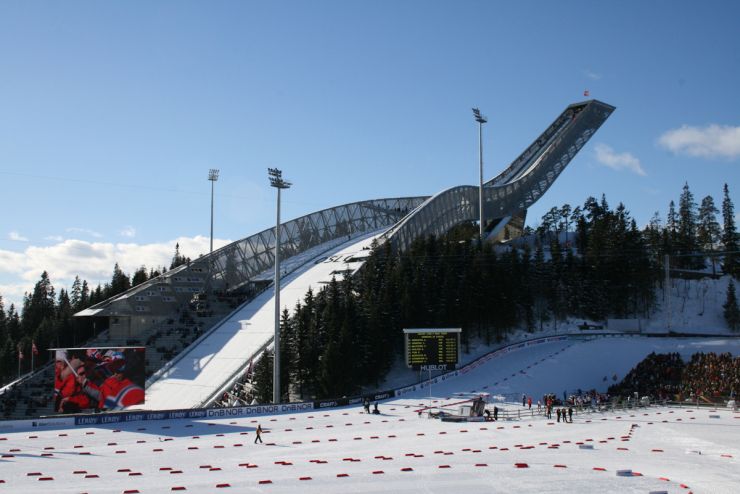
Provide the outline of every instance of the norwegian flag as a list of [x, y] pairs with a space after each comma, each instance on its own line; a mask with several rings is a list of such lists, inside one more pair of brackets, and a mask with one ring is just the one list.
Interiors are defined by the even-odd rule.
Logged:
[[585, 92], [583, 93], [584, 97], [589, 97], [590, 95], [590, 91], [587, 89], [583, 91]]
[[24, 355], [22, 350], [20, 344], [17, 346], [18, 352], [18, 356], [19, 360], [23, 360], [24, 359]]
[[37, 347], [34, 340], [33, 342], [32, 340], [32, 351], [33, 355], [38, 355], [39, 353]]

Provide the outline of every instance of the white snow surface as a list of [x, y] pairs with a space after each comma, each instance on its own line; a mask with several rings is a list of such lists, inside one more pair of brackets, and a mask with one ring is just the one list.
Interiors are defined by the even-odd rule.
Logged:
[[[231, 314], [203, 339], [188, 349], [156, 380], [146, 388], [146, 404], [132, 408], [151, 410], [197, 407], [220, 388], [225, 381], [240, 370], [274, 336], [274, 289], [268, 289], [252, 301]], [[303, 266], [282, 278], [280, 297], [281, 312], [285, 307], [292, 313], [297, 303], [302, 302], [310, 287], [315, 293], [335, 276], [339, 281], [343, 276], [334, 272], [360, 268], [360, 262], [345, 262], [351, 257], [363, 257], [370, 253], [369, 248], [373, 239], [380, 235], [382, 231], [355, 238], [326, 252], [313, 251], [313, 260], [302, 256]], [[287, 263], [295, 263], [297, 259], [289, 259]]]
[[[740, 413], [729, 409], [671, 408], [654, 407], [622, 412], [597, 412], [574, 415], [572, 424], [530, 415], [517, 421], [450, 423], [419, 416], [415, 410], [430, 405], [454, 409], [460, 401], [477, 393], [501, 394], [514, 390], [530, 393], [536, 401], [540, 394], [600, 384], [603, 375], [627, 372], [630, 362], [652, 351], [727, 351], [740, 355], [740, 342], [728, 338], [677, 339], [634, 337], [560, 341], [536, 345], [492, 358], [463, 375], [442, 382], [426, 388], [380, 403], [380, 415], [364, 414], [361, 405], [274, 416], [136, 422], [103, 426], [0, 432], [0, 492], [110, 493], [167, 492], [183, 487], [187, 492], [312, 493], [454, 493], [458, 492], [577, 493], [607, 492], [740, 493]], [[257, 423], [265, 430], [264, 444], [253, 444]], [[498, 407], [523, 411], [520, 403], [497, 403]], [[632, 470], [632, 476], [618, 476], [618, 470]], [[594, 449], [581, 449], [579, 442]]]

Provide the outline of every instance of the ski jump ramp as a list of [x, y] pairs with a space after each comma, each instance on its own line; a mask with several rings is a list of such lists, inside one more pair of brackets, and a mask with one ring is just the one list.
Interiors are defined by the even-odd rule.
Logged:
[[[238, 309], [220, 323], [201, 340], [186, 350], [151, 379], [146, 394], [146, 404], [134, 408], [151, 410], [202, 407], [222, 395], [245, 370], [252, 358], [271, 344], [274, 334], [274, 290], [270, 288], [248, 303]], [[292, 312], [298, 302], [302, 302], [309, 288], [316, 292], [333, 277], [342, 278], [341, 272], [356, 271], [370, 252], [370, 244], [383, 230], [349, 241], [330, 250], [316, 253], [315, 257], [306, 259], [304, 265], [282, 278], [280, 294], [281, 306]]]
[[[294, 263], [295, 270], [284, 278], [285, 284], [281, 291], [282, 308], [293, 309], [310, 287], [316, 291], [334, 275], [348, 268], [355, 272], [362, 264], [361, 259], [344, 267], [338, 260], [367, 255], [373, 239], [389, 243], [396, 251], [405, 251], [417, 237], [440, 236], [462, 222], [478, 220], [478, 187], [464, 185], [451, 188], [430, 197], [422, 196], [361, 201], [316, 212], [283, 224], [281, 230], [281, 258]], [[274, 331], [274, 312], [273, 291], [268, 289], [249, 303], [238, 309], [153, 376], [148, 383], [145, 409], [186, 408], [209, 405], [230, 388], [252, 359], [270, 345]], [[173, 303], [185, 304], [195, 294], [234, 290], [258, 280], [266, 281], [273, 266], [276, 241], [274, 229], [269, 229], [224, 247], [77, 314], [75, 316], [109, 317], [131, 336], [145, 325], [171, 316]], [[498, 240], [517, 237], [523, 229], [527, 208], [536, 202], [616, 108], [596, 99], [570, 105], [500, 174], [483, 185], [484, 230], [487, 240]], [[320, 257], [336, 256], [323, 263], [309, 258], [313, 251]]]

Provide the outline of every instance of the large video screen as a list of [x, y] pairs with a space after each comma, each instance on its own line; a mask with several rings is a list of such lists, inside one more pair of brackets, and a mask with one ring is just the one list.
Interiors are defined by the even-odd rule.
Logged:
[[95, 411], [121, 410], [133, 405], [143, 404], [145, 400], [145, 347], [131, 347], [119, 348], [103, 347], [101, 348], [74, 348], [54, 349], [55, 366], [54, 407], [56, 413], [83, 413]]

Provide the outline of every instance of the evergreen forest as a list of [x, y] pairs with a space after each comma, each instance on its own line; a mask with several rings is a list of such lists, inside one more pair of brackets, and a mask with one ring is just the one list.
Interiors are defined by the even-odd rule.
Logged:
[[[568, 318], [599, 321], [609, 318], [648, 318], [656, 308], [656, 289], [662, 288], [664, 255], [676, 269], [740, 276], [738, 239], [728, 187], [724, 186], [720, 213], [710, 195], [698, 204], [686, 183], [676, 205], [671, 201], [664, 221], [657, 212], [648, 225], [640, 229], [623, 203], [611, 208], [605, 199], [587, 198], [583, 205], [554, 207], [544, 215], [536, 229], [528, 228], [524, 238], [500, 245], [477, 242], [477, 225], [461, 224], [442, 238], [421, 238], [405, 253], [392, 252], [387, 245], [375, 246], [369, 258], [356, 276], [333, 281], [316, 293], [309, 291], [291, 314], [284, 310], [281, 322], [281, 387], [287, 399], [348, 396], [378, 384], [403, 353], [402, 329], [414, 327], [461, 327], [463, 346], [474, 338], [489, 342], [499, 341], [514, 329], [534, 330], [560, 324]], [[159, 275], [167, 268], [148, 269], [142, 265], [130, 277], [115, 264], [110, 282], [91, 289], [86, 281], [77, 277], [69, 290], [55, 290], [48, 272], [43, 272], [31, 292], [24, 296], [22, 307], [5, 307], [0, 294], [0, 381], [8, 382], [29, 371], [32, 353], [37, 367], [49, 359], [47, 348], [79, 346], [95, 334], [95, 328], [73, 314]], [[255, 395], [259, 402], [271, 401], [272, 358], [269, 353], [255, 364]], [[734, 286], [731, 282], [723, 312], [729, 328], [740, 329], [740, 317]], [[170, 269], [188, 261], [176, 247]]]
[[[401, 360], [404, 349], [402, 328], [461, 327], [463, 346], [473, 337], [489, 342], [500, 341], [508, 332], [521, 327], [532, 332], [546, 324], [555, 326], [570, 317], [599, 322], [607, 318], [649, 318], [656, 307], [656, 288], [663, 288], [665, 255], [670, 257], [673, 268], [691, 273], [721, 270], [736, 277], [740, 274], [733, 207], [726, 184], [722, 206], [723, 228], [719, 224], [713, 199], [707, 196], [698, 207], [687, 183], [680, 196], [678, 211], [672, 201], [664, 224], [657, 213], [647, 227], [640, 230], [623, 203], [611, 209], [604, 196], [599, 200], [589, 196], [582, 206], [551, 208], [535, 231], [530, 229], [523, 238], [536, 240], [532, 244], [517, 241], [504, 246], [479, 245], [476, 224], [461, 225], [442, 238], [421, 238], [406, 253], [393, 253], [387, 245], [375, 249], [357, 276], [331, 281], [320, 293], [308, 292], [291, 317], [286, 310], [281, 319], [281, 387], [284, 400], [349, 396], [357, 394], [364, 387], [376, 387], [392, 366]], [[268, 353], [255, 368], [255, 398], [260, 402], [271, 402], [272, 382], [272, 356]], [[724, 316], [732, 330], [740, 326], [734, 284], [730, 282]]]

